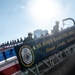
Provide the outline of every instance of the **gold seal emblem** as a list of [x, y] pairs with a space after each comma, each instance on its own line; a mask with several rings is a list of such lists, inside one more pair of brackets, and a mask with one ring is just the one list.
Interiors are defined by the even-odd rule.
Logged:
[[19, 50], [19, 55], [21, 63], [26, 67], [29, 67], [33, 64], [34, 60], [34, 55], [32, 50], [30, 46], [27, 45], [23, 45]]

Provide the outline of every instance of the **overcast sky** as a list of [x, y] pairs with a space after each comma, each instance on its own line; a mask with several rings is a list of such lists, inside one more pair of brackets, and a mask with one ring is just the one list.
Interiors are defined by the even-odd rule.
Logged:
[[0, 43], [1, 43], [12, 40], [22, 37], [26, 37], [28, 32], [32, 32], [32, 34], [34, 30], [39, 29], [45, 30], [46, 29], [50, 32], [55, 23], [55, 21], [58, 21], [56, 20], [60, 21], [60, 27], [62, 27], [62, 24], [61, 23], [62, 19], [70, 17], [75, 19], [75, 0], [0, 0]]

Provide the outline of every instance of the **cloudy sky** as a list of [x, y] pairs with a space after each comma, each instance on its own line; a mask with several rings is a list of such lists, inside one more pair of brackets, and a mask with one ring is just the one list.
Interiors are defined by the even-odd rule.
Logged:
[[75, 0], [0, 0], [0, 43], [1, 43], [12, 40], [22, 37], [26, 37], [28, 32], [32, 32], [32, 34], [34, 30], [39, 29], [45, 30], [46, 29], [50, 32], [55, 23], [55, 21], [60, 21], [60, 27], [61, 29], [62, 25], [61, 23], [62, 19], [70, 17], [75, 19]]

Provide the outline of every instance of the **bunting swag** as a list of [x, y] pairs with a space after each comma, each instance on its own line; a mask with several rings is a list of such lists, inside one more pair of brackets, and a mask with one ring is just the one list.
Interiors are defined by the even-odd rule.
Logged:
[[39, 62], [40, 62], [44, 59], [52, 55], [61, 50], [62, 50], [67, 47], [73, 44], [74, 42], [75, 44], [75, 26], [71, 26], [73, 27], [67, 28], [55, 34], [47, 36], [42, 37], [34, 40], [27, 43], [16, 46], [15, 49], [17, 55], [21, 68], [22, 71], [25, 71], [28, 67], [32, 67], [33, 65], [38, 63]]

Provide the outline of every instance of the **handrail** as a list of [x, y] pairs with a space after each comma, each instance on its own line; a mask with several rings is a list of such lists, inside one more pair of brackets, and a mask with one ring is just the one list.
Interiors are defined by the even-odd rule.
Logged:
[[64, 25], [64, 21], [68, 20], [72, 20], [75, 27], [75, 20], [72, 18], [67, 18], [62, 20]]

